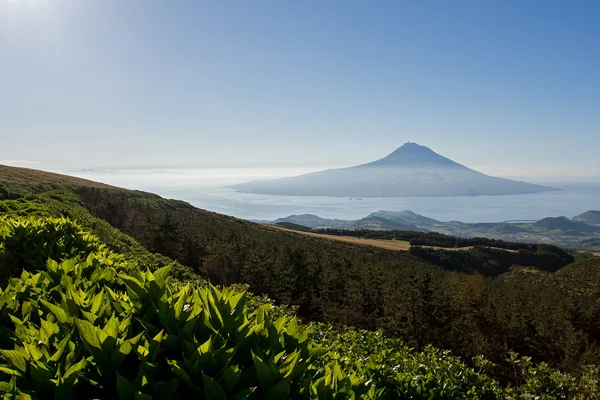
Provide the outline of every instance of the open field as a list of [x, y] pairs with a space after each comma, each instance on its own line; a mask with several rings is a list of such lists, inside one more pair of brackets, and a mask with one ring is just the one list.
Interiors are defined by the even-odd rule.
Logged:
[[373, 246], [388, 250], [407, 251], [410, 247], [409, 241], [367, 239], [348, 236], [338, 236], [322, 234], [317, 233], [294, 230], [282, 227], [272, 224], [262, 224], [265, 226], [273, 229], [291, 232], [307, 236], [330, 240], [338, 241], [355, 244]]
[[[411, 246], [408, 241], [400, 240], [393, 240], [371, 239], [361, 238], [350, 236], [344, 236], [330, 235], [304, 231], [290, 229], [273, 224], [263, 224], [263, 226], [279, 230], [297, 233], [302, 235], [330, 240], [339, 241], [347, 243], [362, 245], [373, 246], [388, 250], [403, 251], [408, 251]], [[473, 248], [473, 246], [468, 246], [456, 248], [449, 248], [434, 246], [420, 246], [418, 247], [432, 248], [437, 250], [460, 251], [466, 251]], [[505, 251], [514, 252], [514, 250], [504, 249], [498, 249]], [[596, 253], [596, 255], [600, 255], [600, 253]]]

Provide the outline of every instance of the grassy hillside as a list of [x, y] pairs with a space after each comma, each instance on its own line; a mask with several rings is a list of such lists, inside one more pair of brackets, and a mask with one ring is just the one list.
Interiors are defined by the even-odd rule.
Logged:
[[469, 367], [448, 352], [429, 347], [420, 352], [413, 351], [400, 341], [385, 337], [380, 332], [348, 330], [337, 331], [327, 324], [302, 324], [285, 308], [274, 307], [236, 288], [220, 290], [212, 286], [179, 284], [171, 279], [169, 266], [151, 270], [107, 249], [101, 241], [67, 219], [1, 217], [0, 222], [0, 270], [13, 278], [0, 284], [0, 391], [8, 398], [61, 398], [180, 399], [193, 397], [203, 399], [313, 399], [397, 399], [466, 399], [590, 398], [600, 393], [595, 369], [587, 370], [578, 384], [573, 377], [553, 370], [543, 363], [534, 367], [529, 359], [510, 355], [515, 386], [504, 387], [485, 373], [495, 366], [479, 356], [474, 360], [477, 370]]
[[[450, 252], [438, 261], [422, 256], [304, 236], [197, 209], [187, 203], [142, 192], [126, 190], [52, 175], [49, 184], [39, 181], [29, 185], [26, 170], [14, 169], [20, 174], [10, 174], [11, 168], [5, 167], [3, 172], [13, 177], [2, 184], [0, 194], [13, 200], [0, 201], [0, 213], [18, 216], [70, 217], [94, 234], [112, 250], [124, 254], [125, 258], [153, 270], [174, 260], [173, 276], [180, 281], [201, 281], [206, 278], [215, 284], [229, 285], [243, 282], [257, 295], [266, 294], [279, 304], [293, 306], [304, 320], [371, 330], [381, 329], [384, 334], [418, 350], [425, 350], [429, 344], [451, 350], [473, 366], [473, 357], [483, 355], [498, 365], [488, 370], [505, 385], [514, 381], [514, 367], [508, 356], [510, 350], [573, 374], [581, 374], [586, 364], [598, 364], [600, 336], [596, 319], [580, 315], [600, 315], [595, 295], [596, 282], [576, 283], [582, 281], [558, 272], [551, 273], [529, 268], [529, 279], [510, 279], [524, 273], [517, 268], [511, 268], [511, 263], [532, 260], [542, 263], [545, 254], [507, 259], [488, 254], [479, 262], [477, 257], [462, 262], [457, 252]], [[581, 270], [596, 271], [600, 264], [595, 258], [581, 263]], [[485, 270], [501, 268], [500, 273], [487, 274]]]

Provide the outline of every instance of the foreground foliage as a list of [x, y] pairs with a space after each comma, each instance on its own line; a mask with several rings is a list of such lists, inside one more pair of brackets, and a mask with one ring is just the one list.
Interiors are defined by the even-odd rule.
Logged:
[[[306, 335], [298, 331], [295, 319], [281, 318], [274, 322], [269, 319], [264, 306], [248, 315], [244, 306], [245, 294], [232, 291], [173, 285], [167, 277], [170, 267], [164, 267], [153, 272], [134, 269], [119, 256], [104, 250], [90, 253], [86, 258], [69, 258], [59, 263], [53, 260], [34, 265], [27, 256], [26, 268], [18, 278], [12, 278], [0, 295], [0, 310], [6, 341], [14, 343], [14, 348], [0, 350], [0, 357], [6, 363], [0, 370], [4, 378], [0, 390], [18, 397], [28, 393], [40, 396], [48, 394], [60, 397], [107, 398], [167, 398], [197, 396], [212, 398], [283, 398], [293, 393], [310, 395], [312, 389], [317, 396], [320, 388], [308, 386], [307, 372], [312, 360], [324, 351], [309, 347]], [[3, 255], [14, 251], [12, 244], [15, 232], [28, 232], [34, 241], [39, 230], [56, 231], [55, 227], [71, 226], [73, 235], [59, 236], [68, 241], [77, 237], [77, 227], [67, 221], [52, 220], [47, 223], [19, 222], [8, 220], [5, 224], [1, 250]], [[80, 249], [83, 253], [98, 242], [96, 238], [84, 237]], [[35, 258], [46, 247], [33, 246]], [[57, 255], [51, 245], [47, 252]], [[6, 263], [21, 263], [13, 258]]]
[[392, 399], [397, 398], [425, 399], [594, 398], [598, 392], [597, 371], [589, 370], [580, 382], [543, 364], [534, 367], [530, 359], [511, 356], [516, 378], [513, 388], [504, 387], [484, 373], [494, 365], [480, 357], [475, 360], [478, 372], [447, 352], [428, 346], [421, 352], [414, 351], [399, 340], [385, 337], [381, 332], [349, 330], [338, 331], [326, 324], [301, 325], [285, 307], [281, 309], [235, 288], [219, 290], [215, 287], [179, 284], [170, 277], [170, 265], [150, 271], [109, 250], [96, 238], [66, 219], [0, 219], [0, 267], [12, 277], [0, 288], [0, 389], [7, 398], [161, 398], [245, 399], [250, 398]]

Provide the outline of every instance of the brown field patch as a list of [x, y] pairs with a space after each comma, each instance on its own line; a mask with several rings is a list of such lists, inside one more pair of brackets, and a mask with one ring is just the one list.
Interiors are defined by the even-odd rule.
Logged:
[[[408, 251], [411, 246], [408, 241], [400, 240], [393, 240], [373, 239], [361, 238], [350, 236], [341, 236], [302, 231], [287, 228], [274, 224], [264, 223], [263, 226], [278, 230], [296, 233], [301, 235], [329, 240], [338, 241], [352, 244], [372, 246], [388, 250], [401, 251]], [[435, 246], [420, 246], [418, 247], [430, 248], [438, 250], [459, 251], [466, 251], [471, 249], [475, 246], [468, 246], [456, 248], [447, 248]], [[515, 250], [496, 248], [488, 246], [482, 246], [485, 247], [510, 252], [515, 252]]]
[[301, 235], [329, 240], [338, 241], [353, 244], [373, 246], [388, 250], [403, 251], [407, 251], [410, 247], [409, 241], [391, 240], [367, 239], [348, 236], [340, 236], [323, 234], [311, 232], [300, 231], [286, 228], [272, 224], [263, 224], [263, 226], [279, 230], [296, 233]]

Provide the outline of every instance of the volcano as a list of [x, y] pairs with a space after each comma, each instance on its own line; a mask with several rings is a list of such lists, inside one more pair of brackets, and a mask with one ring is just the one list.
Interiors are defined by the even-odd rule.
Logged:
[[408, 142], [384, 158], [365, 164], [352, 167], [326, 170], [293, 177], [249, 182], [232, 186], [237, 191], [247, 193], [278, 195], [307, 196], [359, 197], [433, 197], [456, 196], [505, 195], [527, 194], [560, 190], [555, 188], [489, 176], [469, 168], [445, 157], [424, 146]]

